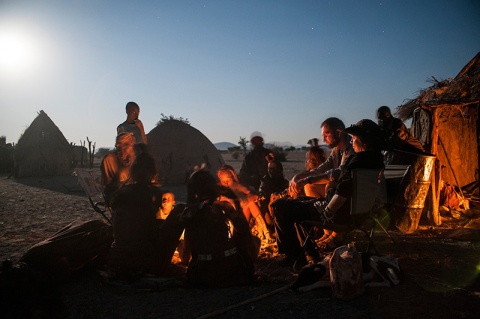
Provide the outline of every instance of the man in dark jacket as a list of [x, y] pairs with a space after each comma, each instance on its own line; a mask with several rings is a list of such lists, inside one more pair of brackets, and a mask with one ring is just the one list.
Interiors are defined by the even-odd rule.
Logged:
[[261, 181], [262, 177], [268, 174], [268, 165], [267, 156], [271, 151], [264, 147], [264, 142], [261, 132], [256, 131], [251, 134], [250, 142], [254, 149], [248, 153], [243, 161], [242, 166], [240, 170], [239, 177], [241, 183], [253, 187], [254, 191], [258, 191]]

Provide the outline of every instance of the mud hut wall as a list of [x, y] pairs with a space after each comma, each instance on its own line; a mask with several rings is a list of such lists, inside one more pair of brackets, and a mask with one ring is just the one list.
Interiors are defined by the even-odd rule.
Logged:
[[72, 172], [72, 166], [73, 152], [68, 143], [65, 145], [59, 145], [48, 139], [39, 139], [36, 144], [36, 147], [32, 147], [29, 152], [23, 154], [23, 156], [16, 158], [16, 177], [37, 176], [44, 176], [67, 175]]
[[451, 184], [462, 187], [476, 180], [476, 176], [478, 168], [478, 151], [477, 128], [478, 108], [469, 108], [467, 113], [465, 108], [460, 108], [456, 106], [446, 106], [437, 109], [438, 118], [437, 127], [439, 139], [437, 153], [437, 157], [440, 162], [442, 180]]
[[72, 171], [73, 150], [59, 129], [47, 115], [41, 110], [38, 116], [26, 130], [17, 143], [14, 154], [15, 164], [14, 173], [15, 177], [69, 175]]
[[174, 120], [170, 120], [159, 125], [150, 131], [147, 135], [149, 150], [155, 158], [157, 163], [160, 181], [163, 185], [170, 184], [181, 184], [186, 182], [189, 176], [193, 171], [195, 166], [199, 166], [206, 163], [213, 175], [224, 163], [222, 156], [208, 138], [195, 128], [183, 122]]

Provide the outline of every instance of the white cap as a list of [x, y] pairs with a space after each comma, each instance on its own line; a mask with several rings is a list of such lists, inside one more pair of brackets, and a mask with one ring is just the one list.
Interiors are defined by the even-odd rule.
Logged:
[[259, 137], [263, 139], [263, 137], [261, 133], [257, 131], [253, 131], [255, 132], [252, 132], [250, 136], [250, 140], [251, 140], [255, 137]]

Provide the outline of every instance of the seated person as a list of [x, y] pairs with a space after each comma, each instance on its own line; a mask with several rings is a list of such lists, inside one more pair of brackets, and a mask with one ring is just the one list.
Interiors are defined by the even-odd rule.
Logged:
[[160, 207], [156, 215], [156, 218], [159, 219], [165, 220], [173, 209], [175, 204], [175, 198], [174, 194], [168, 191], [165, 191], [162, 195], [162, 202]]
[[101, 184], [105, 187], [104, 191], [104, 195], [107, 206], [111, 206], [110, 203], [112, 194], [123, 186], [130, 179], [130, 168], [135, 158], [135, 151], [134, 147], [135, 143], [135, 138], [133, 133], [119, 133], [116, 138], [115, 150], [107, 155], [103, 158], [100, 166], [101, 172]]
[[121, 278], [132, 279], [143, 274], [162, 274], [170, 262], [184, 227], [179, 222], [178, 216], [183, 209], [184, 205], [177, 205], [165, 221], [156, 220], [156, 215], [162, 203], [162, 192], [156, 183], [157, 177], [157, 171], [154, 158], [145, 151], [138, 155], [131, 168], [131, 183], [125, 185], [113, 194], [111, 202], [114, 216], [113, 222], [114, 240], [108, 258], [108, 264], [115, 275]]
[[[324, 198], [329, 189], [334, 189], [338, 182], [342, 169], [346, 162], [354, 153], [350, 136], [345, 131], [345, 124], [339, 119], [335, 117], [330, 117], [323, 121], [321, 125], [321, 134], [326, 145], [332, 150], [327, 159], [316, 167], [308, 169], [306, 172], [295, 175], [290, 182], [289, 190], [290, 195], [294, 198], [302, 194], [315, 198]], [[332, 233], [328, 230], [324, 229], [323, 234], [319, 239], [321, 241], [328, 239]], [[318, 189], [322, 190], [319, 193]], [[309, 154], [311, 157], [313, 154]]]
[[242, 213], [228, 202], [218, 200], [220, 195], [216, 179], [208, 172], [201, 169], [192, 174], [188, 183], [187, 206], [182, 214], [182, 221], [185, 225], [185, 240], [191, 250], [191, 258], [187, 271], [187, 279], [189, 283], [196, 286], [211, 287], [222, 287], [249, 284], [254, 280], [254, 260], [258, 254], [258, 247], [255, 243], [254, 238], [250, 233], [249, 226]]
[[332, 149], [331, 153], [326, 160], [317, 167], [309, 170], [309, 171], [295, 175], [290, 182], [289, 188], [289, 192], [292, 197], [295, 197], [302, 192], [306, 184], [326, 184], [326, 191], [336, 186], [341, 173], [341, 168], [349, 157], [353, 156], [354, 152], [351, 144], [349, 135], [344, 132], [345, 128], [344, 122], [335, 117], [331, 117], [322, 122], [321, 127], [321, 133], [326, 146]]
[[389, 151], [395, 149], [412, 153], [420, 154], [424, 154], [425, 150], [419, 140], [414, 137], [406, 126], [401, 119], [392, 116], [390, 108], [387, 106], [382, 106], [378, 108], [377, 113], [378, 124], [383, 130], [387, 140], [387, 146]]
[[[305, 166], [306, 172], [310, 172], [318, 167], [326, 161], [327, 157], [325, 150], [319, 147], [318, 143], [318, 139], [315, 138], [311, 140], [312, 145], [306, 153], [306, 157]], [[303, 192], [305, 196], [315, 198], [321, 198], [326, 196], [326, 183], [304, 184]]]
[[[327, 194], [327, 202], [320, 199], [313, 199], [309, 201], [300, 201], [280, 199], [272, 204], [274, 213], [279, 253], [286, 254], [282, 262], [285, 265], [293, 265], [297, 260], [302, 264], [307, 262], [297, 235], [295, 224], [307, 220], [315, 220], [323, 222], [324, 228], [328, 228], [328, 224], [348, 224], [350, 220], [350, 199], [353, 186], [351, 176], [351, 171], [356, 168], [377, 169], [384, 169], [383, 158], [381, 151], [384, 147], [384, 141], [381, 137], [381, 130], [372, 120], [364, 119], [344, 130], [352, 136], [351, 142], [355, 152], [354, 156], [349, 158], [342, 169], [342, 173], [334, 190]], [[313, 242], [307, 242], [305, 248], [306, 257], [315, 262], [318, 257]], [[340, 238], [341, 234], [332, 233], [331, 238], [328, 242], [329, 251], [341, 244]]]
[[276, 160], [274, 154], [270, 153], [267, 157], [268, 163], [268, 174], [263, 177], [259, 189], [259, 194], [260, 194], [258, 202], [261, 213], [269, 228], [273, 228], [273, 219], [270, 210], [270, 204], [276, 199], [282, 196], [288, 196], [288, 191], [289, 181], [284, 176], [283, 171], [283, 167], [280, 161]]
[[248, 223], [253, 218], [258, 229], [259, 234], [259, 238], [264, 240], [268, 243], [274, 242], [274, 238], [270, 234], [256, 201], [259, 197], [254, 192], [246, 186], [240, 183], [233, 167], [229, 165], [224, 165], [218, 170], [217, 175], [220, 182], [222, 199], [231, 201], [232, 204], [236, 206], [240, 206]]

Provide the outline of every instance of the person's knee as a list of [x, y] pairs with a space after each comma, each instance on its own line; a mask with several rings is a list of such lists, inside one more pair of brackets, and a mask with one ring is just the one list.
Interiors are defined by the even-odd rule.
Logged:
[[307, 197], [317, 198], [321, 198], [325, 197], [325, 194], [326, 184], [306, 184], [304, 187], [304, 192]]

